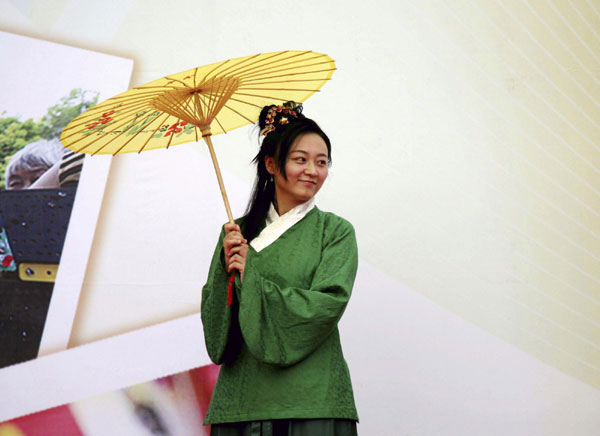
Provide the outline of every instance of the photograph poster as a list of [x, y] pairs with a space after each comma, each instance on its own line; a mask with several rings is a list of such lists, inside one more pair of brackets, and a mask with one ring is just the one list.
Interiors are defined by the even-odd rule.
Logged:
[[11, 59], [0, 71], [0, 232], [0, 368], [33, 359], [42, 354], [66, 348], [85, 271], [110, 164], [110, 157], [102, 156], [86, 157], [64, 148], [59, 140], [62, 130], [73, 118], [99, 102], [128, 88], [133, 65], [131, 60], [4, 32], [0, 32], [0, 59]]

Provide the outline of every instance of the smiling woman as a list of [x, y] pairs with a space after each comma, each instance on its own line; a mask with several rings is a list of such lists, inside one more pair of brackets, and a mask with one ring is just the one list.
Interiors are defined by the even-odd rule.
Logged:
[[[225, 224], [214, 253], [207, 282], [202, 291], [202, 318], [207, 349], [212, 361], [222, 365], [205, 422], [212, 425], [211, 436], [235, 436], [249, 434], [267, 436], [294, 436], [356, 435], [357, 416], [349, 371], [342, 353], [337, 325], [349, 301], [357, 268], [357, 250], [354, 229], [348, 221], [331, 213], [318, 210], [313, 200], [327, 176], [331, 158], [331, 145], [329, 139], [316, 123], [302, 115], [302, 107], [289, 102], [280, 106], [266, 106], [261, 113], [258, 124], [264, 137], [256, 159], [257, 177], [246, 215], [232, 224]], [[239, 272], [233, 284], [228, 277], [233, 270]]]
[[317, 133], [306, 133], [296, 138], [289, 151], [285, 166], [285, 174], [280, 171], [274, 157], [268, 155], [265, 160], [267, 171], [274, 177], [275, 189], [275, 204], [278, 214], [282, 215], [294, 207], [313, 198], [320, 189], [328, 174], [329, 152], [325, 142]]

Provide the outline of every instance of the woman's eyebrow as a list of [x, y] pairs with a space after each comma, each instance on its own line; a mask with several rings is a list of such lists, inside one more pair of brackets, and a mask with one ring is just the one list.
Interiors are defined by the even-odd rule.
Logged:
[[[297, 152], [300, 153], [307, 154], [309, 153], [303, 150], [294, 150], [290, 152], [290, 154], [297, 153]], [[322, 156], [327, 157], [328, 155], [324, 153], [320, 153], [316, 156], [318, 157]]]

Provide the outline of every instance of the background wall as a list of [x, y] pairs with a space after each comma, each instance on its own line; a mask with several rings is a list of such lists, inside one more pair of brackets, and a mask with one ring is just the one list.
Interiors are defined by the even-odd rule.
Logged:
[[[339, 69], [322, 91], [306, 102], [305, 113], [318, 120], [333, 142], [333, 169], [318, 199], [319, 207], [346, 217], [356, 226], [362, 260], [353, 299], [342, 322], [343, 344], [354, 380], [363, 434], [596, 434], [600, 428], [600, 243], [598, 234], [600, 205], [600, 4], [595, 0], [539, 1], [508, 0], [454, 1], [305, 2], [179, 1], [168, 3], [153, 1], [0, 0], [0, 29], [135, 59], [132, 86], [175, 72], [228, 58], [285, 49], [309, 49], [332, 55]], [[226, 218], [204, 144], [186, 144], [170, 150], [114, 158], [70, 345], [74, 346], [199, 311], [200, 292], [220, 225]], [[249, 127], [213, 138], [236, 216], [242, 214], [253, 177], [250, 161], [257, 150], [256, 133]]]

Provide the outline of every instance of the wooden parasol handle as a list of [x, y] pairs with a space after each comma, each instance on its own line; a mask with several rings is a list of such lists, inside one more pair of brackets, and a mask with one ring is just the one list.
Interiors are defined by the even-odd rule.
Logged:
[[228, 217], [229, 219], [229, 223], [234, 224], [234, 221], [227, 195], [221, 174], [218, 162], [215, 154], [210, 135], [203, 136], [205, 141], [208, 146], [214, 167], [223, 199]]
[[[234, 220], [233, 217], [224, 185], [221, 174], [220, 169], [212, 143], [210, 134], [202, 136], [204, 139], [208, 146], [210, 153], [217, 177], [219, 185], [223, 199], [230, 224], [234, 224]], [[227, 291], [227, 300], [226, 302], [227, 306], [231, 306], [233, 299], [233, 285], [235, 278], [235, 270], [231, 272], [229, 277]]]

